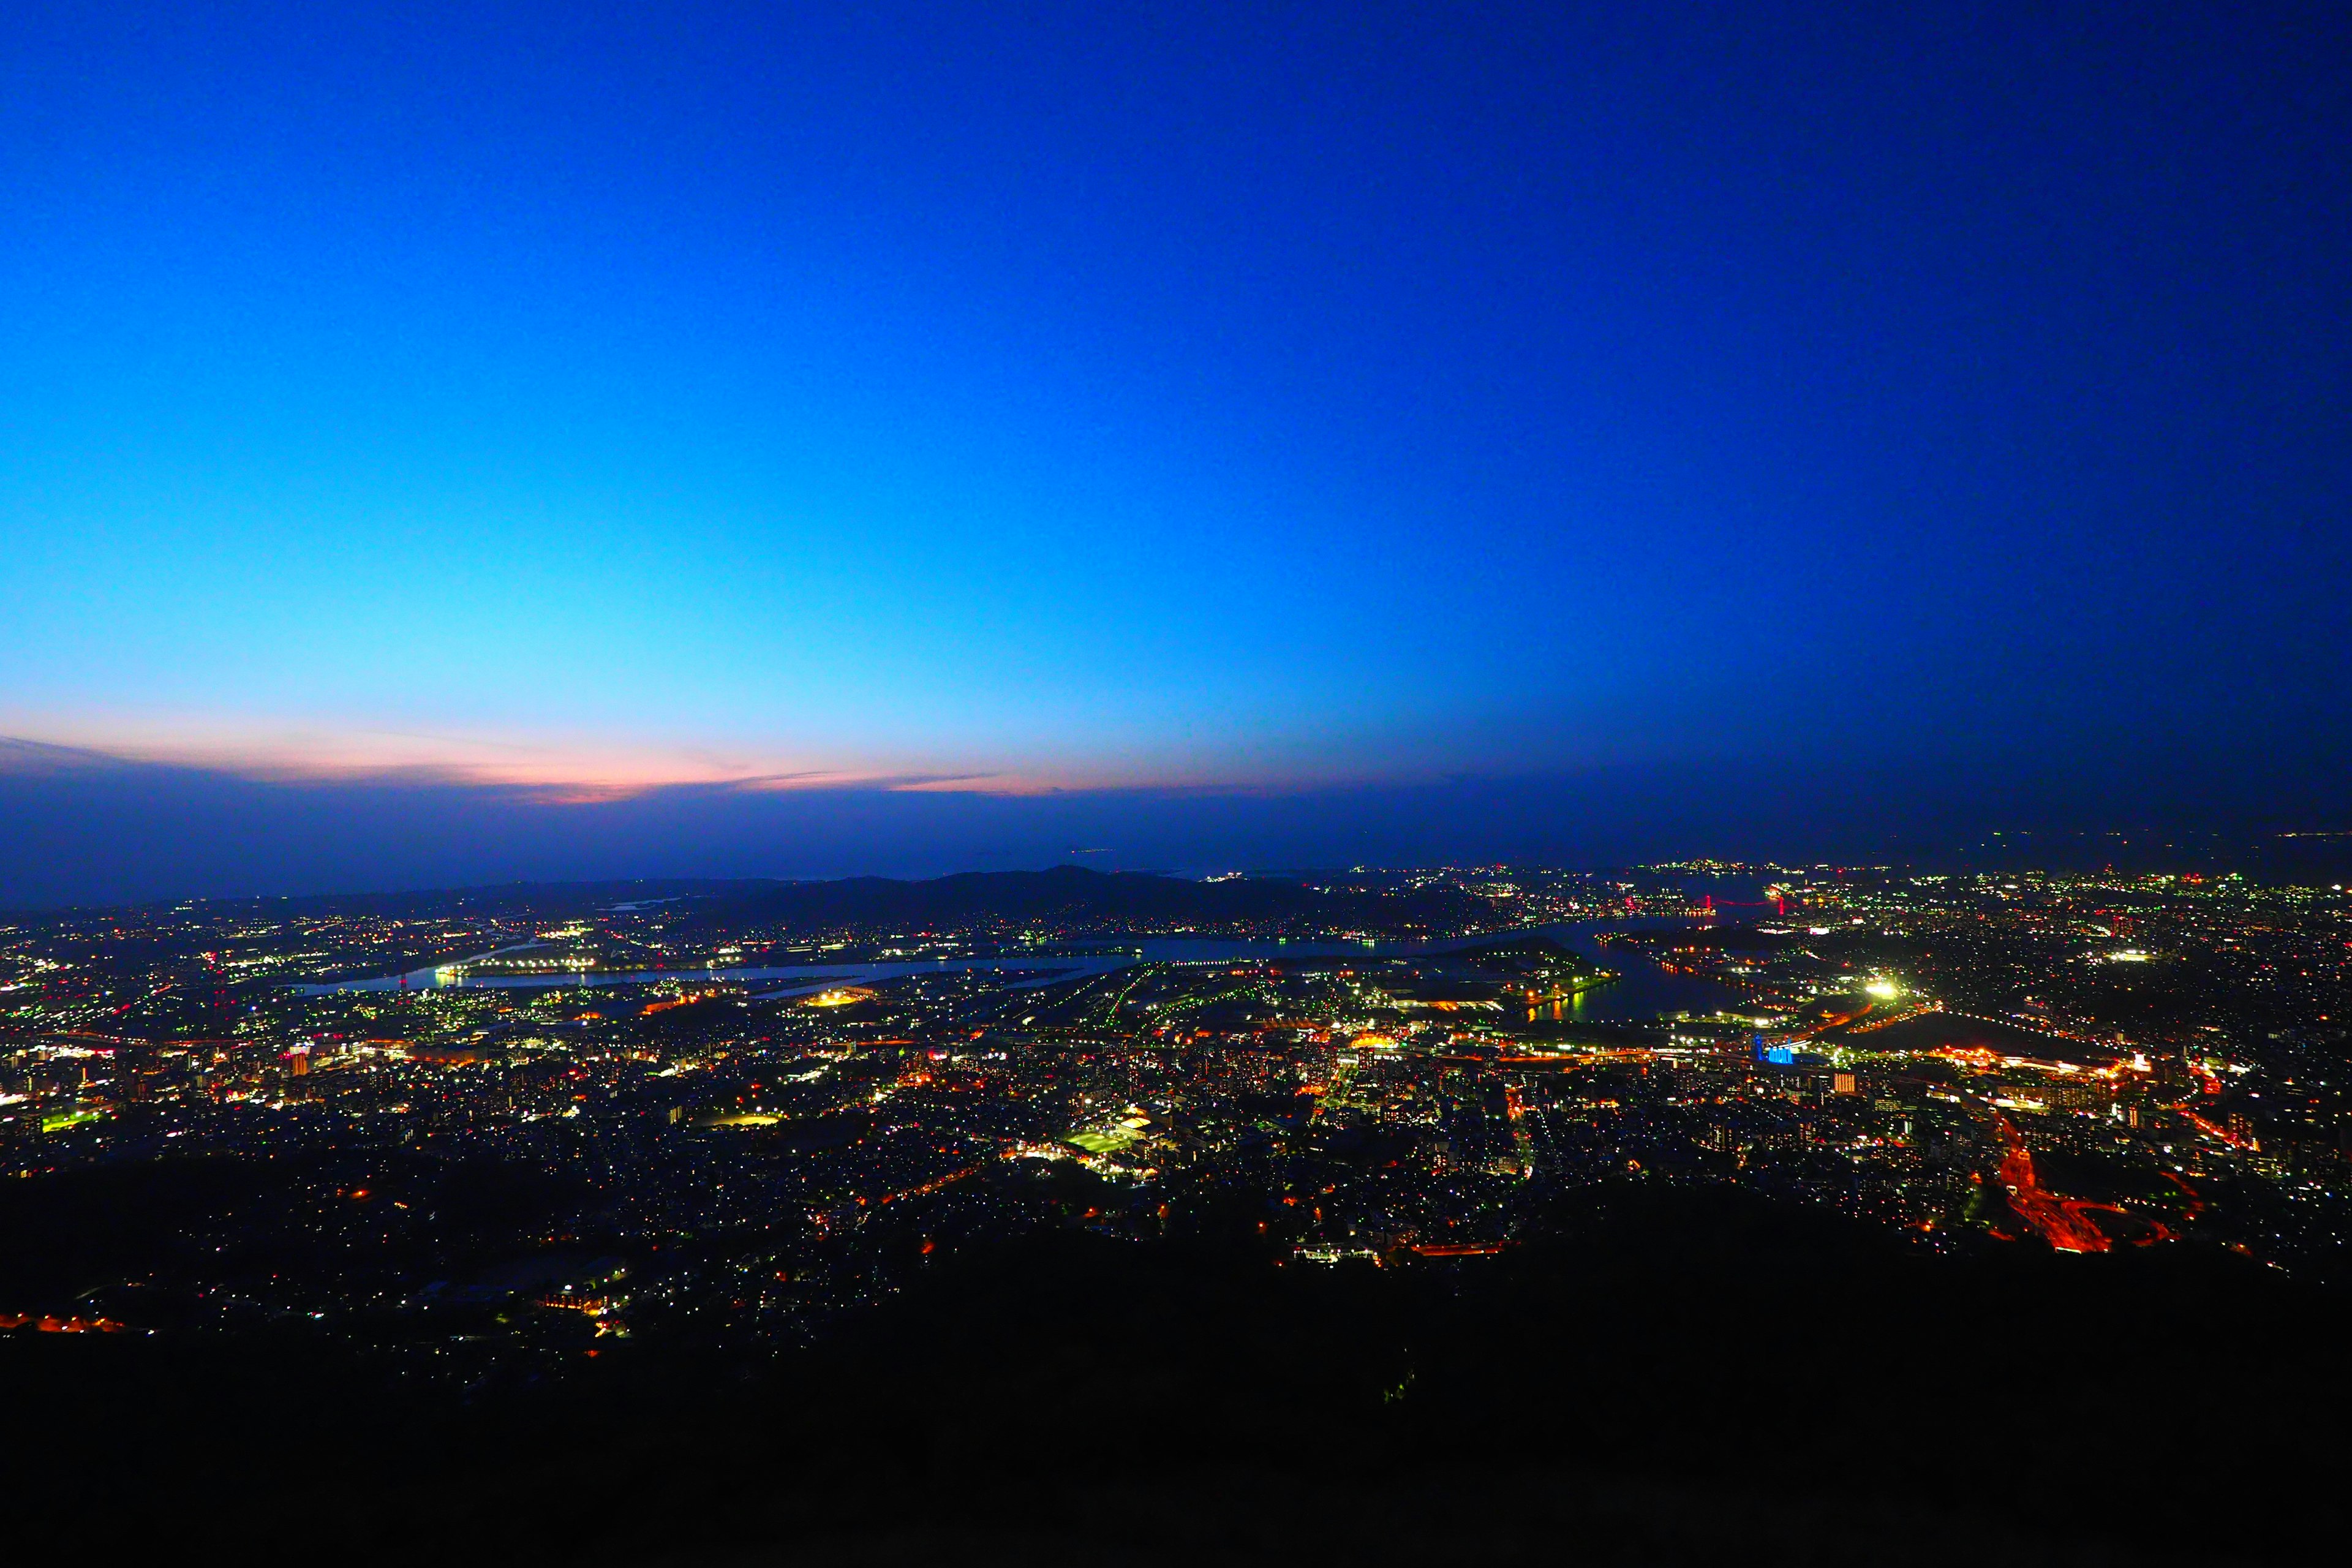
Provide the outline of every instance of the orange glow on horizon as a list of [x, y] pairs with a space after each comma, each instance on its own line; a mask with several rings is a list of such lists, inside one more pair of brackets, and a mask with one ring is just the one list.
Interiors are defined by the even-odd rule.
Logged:
[[518, 737], [299, 725], [190, 716], [58, 719], [0, 713], [0, 738], [31, 742], [15, 758], [0, 754], [0, 765], [21, 771], [56, 772], [123, 764], [191, 768], [264, 783], [441, 785], [509, 790], [530, 803], [556, 805], [606, 804], [676, 788], [769, 793], [832, 788], [1040, 795], [1064, 790], [1158, 786], [1152, 782], [1076, 769], [1061, 773], [986, 768], [926, 769], [858, 764], [845, 760], [751, 754], [700, 746], [614, 743], [598, 737], [541, 735]]
[[911, 795], [999, 795], [1002, 798], [1082, 793], [1173, 795], [1290, 795], [1304, 790], [1416, 782], [1423, 773], [1359, 766], [1265, 766], [1265, 759], [1192, 752], [1148, 757], [1088, 757], [1085, 754], [927, 754], [894, 748], [886, 755], [834, 742], [772, 751], [758, 742], [628, 736], [600, 731], [490, 731], [311, 717], [131, 710], [68, 714], [0, 707], [0, 770], [15, 773], [67, 773], [111, 766], [167, 766], [286, 785], [405, 785], [507, 791], [520, 803], [586, 807], [679, 789], [761, 795], [805, 790], [877, 790]]
[[1082, 761], [937, 766], [901, 758], [861, 759], [838, 753], [785, 755], [710, 744], [622, 742], [599, 735], [417, 731], [240, 716], [140, 713], [60, 716], [0, 710], [0, 771], [60, 773], [127, 764], [194, 769], [256, 782], [294, 784], [376, 784], [504, 790], [524, 803], [553, 806], [611, 804], [673, 789], [761, 794], [833, 789], [1031, 797], [1074, 792], [1278, 795], [1302, 789], [1366, 784], [1386, 776], [1346, 772], [1266, 774], [1246, 765], [1224, 771], [1207, 759], [1132, 760], [1111, 765]]

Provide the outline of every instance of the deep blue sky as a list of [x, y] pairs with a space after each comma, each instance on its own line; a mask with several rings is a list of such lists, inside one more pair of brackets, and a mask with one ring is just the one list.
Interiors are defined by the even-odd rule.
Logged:
[[[789, 807], [735, 801], [735, 828], [679, 858], [561, 805], [543, 872], [682, 869], [722, 839], [748, 872], [982, 864], [1058, 837], [1046, 807], [877, 805], [877, 782], [953, 779], [957, 789], [1090, 788], [1090, 837], [1133, 832], [1132, 859], [1250, 858], [1331, 847], [1502, 853], [1495, 813], [1439, 781], [1501, 780], [1535, 837], [1610, 849], [1591, 780], [1638, 817], [1642, 778], [1665, 778], [1712, 833], [1761, 819], [1740, 793], [1807, 778], [1901, 830], [1980, 816], [2343, 816], [2352, 645], [2352, 72], [2343, 7], [1040, 7], [16, 5], [0, 30], [0, 734], [176, 766], [121, 773], [39, 754], [0, 787], [16, 896], [76, 896], [73, 834], [106, 838], [137, 778], [235, 795], [253, 823], [350, 814], [413, 791], [457, 826], [442, 860], [278, 856], [273, 888], [497, 870], [510, 785], [574, 795], [793, 774], [844, 785]], [[1259, 826], [1171, 809], [1167, 787], [1206, 792]], [[163, 853], [107, 890], [195, 878]], [[1231, 791], [1276, 791], [1312, 809], [1233, 805]], [[919, 855], [878, 819], [929, 822]]]

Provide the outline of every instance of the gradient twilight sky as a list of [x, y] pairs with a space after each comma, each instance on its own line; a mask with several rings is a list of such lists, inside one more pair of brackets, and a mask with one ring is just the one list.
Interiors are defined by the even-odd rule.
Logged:
[[982, 789], [1351, 789], [1643, 768], [1869, 767], [1895, 795], [1966, 758], [2031, 757], [2073, 778], [2183, 768], [2240, 799], [2339, 800], [2352, 650], [2352, 89], [2343, 7], [1360, 6], [39, 5], [0, 20], [0, 735], [256, 779], [364, 775], [590, 795], [750, 779]]

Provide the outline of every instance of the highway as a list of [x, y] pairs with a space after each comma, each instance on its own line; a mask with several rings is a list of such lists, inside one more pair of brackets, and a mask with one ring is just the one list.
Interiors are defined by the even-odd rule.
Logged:
[[1993, 1119], [2006, 1148], [1999, 1173], [2014, 1212], [2056, 1250], [2082, 1253], [2105, 1252], [2112, 1247], [2108, 1237], [2080, 1211], [2086, 1205], [2059, 1197], [2042, 1185], [2035, 1172], [2030, 1151], [2011, 1120], [1996, 1111]]

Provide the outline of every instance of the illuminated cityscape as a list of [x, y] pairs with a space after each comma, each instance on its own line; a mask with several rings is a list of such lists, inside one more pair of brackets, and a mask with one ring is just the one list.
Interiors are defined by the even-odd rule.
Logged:
[[[864, 1365], [830, 1400], [970, 1374], [882, 1370], [972, 1310], [961, 1291], [1075, 1292], [1122, 1321], [1151, 1297], [1121, 1271], [1160, 1270], [1163, 1289], [1287, 1290], [1338, 1339], [1332, 1393], [1241, 1361], [1219, 1367], [1305, 1411], [1370, 1399], [1398, 1442], [1446, 1427], [1443, 1363], [1478, 1342], [1444, 1317], [1501, 1291], [1514, 1325], [1579, 1309], [1573, 1279], [1633, 1244], [1701, 1277], [1635, 1291], [1642, 1312], [1690, 1313], [1693, 1289], [1764, 1292], [1745, 1312], [1915, 1284], [2033, 1324], [2074, 1289], [2196, 1288], [2217, 1333], [2280, 1289], [2336, 1299], [2352, 1232], [2352, 1126], [2346, 1094], [2352, 894], [2220, 874], [1967, 872], [1690, 861], [1597, 873], [1509, 866], [1179, 877], [1066, 869], [916, 882], [557, 884], [404, 895], [198, 901], [14, 917], [0, 934], [1, 1204], [19, 1241], [0, 1265], [0, 1342], [159, 1346], [164, 1354], [324, 1358], [347, 1393], [393, 1385], [425, 1400], [614, 1399], [643, 1376], [800, 1378]], [[1655, 1321], [1591, 1331], [1589, 1355], [1658, 1341]], [[1022, 1325], [994, 1355], [1069, 1354], [1057, 1331]], [[1916, 1391], [1924, 1373], [1901, 1353], [1864, 1374]], [[2112, 1307], [2066, 1332], [2133, 1332]], [[1741, 1250], [1790, 1247], [1807, 1273]], [[1835, 1342], [1864, 1332], [1831, 1308]]]
[[2352, 902], [2340, 888], [2263, 888], [2237, 876], [1954, 875], [1705, 864], [1592, 875], [1499, 868], [1190, 881], [1074, 870], [919, 884], [517, 889], [391, 898], [217, 901], [21, 920], [4, 931], [6, 1154], [18, 1205], [103, 1171], [241, 1164], [268, 1188], [208, 1187], [177, 1236], [95, 1289], [77, 1276], [19, 1279], [7, 1322], [139, 1331], [282, 1321], [470, 1370], [647, 1336], [794, 1344], [905, 1283], [946, 1252], [1063, 1223], [1140, 1239], [1182, 1230], [1214, 1205], [1245, 1204], [1276, 1264], [1410, 1267], [1508, 1249], [1560, 1194], [1603, 1184], [1728, 1185], [1853, 1216], [1932, 1251], [2221, 1247], [2315, 1280], [2338, 1278], [2351, 1226], [2343, 1050]]
[[2351, 6], [1359, 5], [147, 5], [0, 6], [0, 1384], [10, 1408], [0, 1536], [26, 1563], [677, 1564], [2008, 1565], [2324, 1563], [2352, 1542], [2352, 717]]

